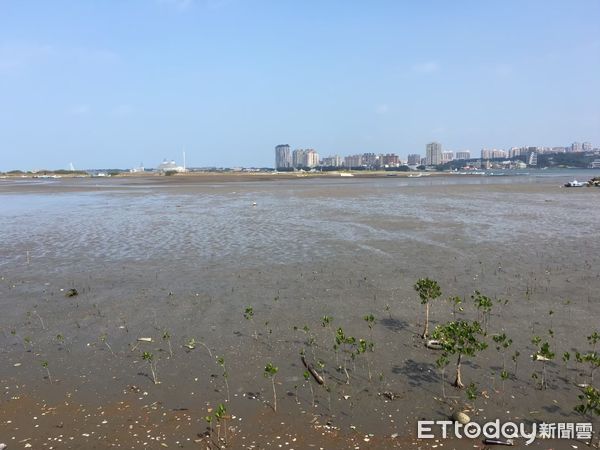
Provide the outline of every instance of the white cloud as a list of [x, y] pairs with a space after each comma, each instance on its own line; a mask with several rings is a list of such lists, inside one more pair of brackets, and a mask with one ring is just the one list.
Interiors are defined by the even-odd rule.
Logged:
[[440, 67], [438, 63], [434, 61], [429, 61], [427, 62], [419, 63], [412, 66], [412, 70], [415, 72], [420, 73], [432, 73], [436, 72], [440, 70]]

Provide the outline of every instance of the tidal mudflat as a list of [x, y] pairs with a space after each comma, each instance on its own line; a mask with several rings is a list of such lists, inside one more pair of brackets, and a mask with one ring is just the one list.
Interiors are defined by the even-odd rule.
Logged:
[[[482, 448], [481, 440], [417, 441], [417, 419], [441, 420], [464, 409], [474, 421], [590, 422], [574, 411], [582, 385], [592, 383], [590, 365], [575, 360], [575, 354], [594, 350], [587, 337], [600, 328], [600, 190], [559, 188], [569, 177], [517, 177], [451, 177], [408, 179], [309, 179], [228, 183], [217, 180], [81, 179], [0, 183], [0, 441], [12, 448], [247, 448], [430, 448]], [[438, 281], [443, 295], [430, 303], [430, 330], [452, 319], [477, 320], [483, 316], [470, 297], [476, 290], [493, 300], [487, 323], [487, 349], [462, 361], [463, 382], [474, 385], [475, 398], [452, 386], [454, 357], [444, 372], [436, 364], [441, 352], [425, 348], [423, 338], [424, 308], [412, 285], [423, 276]], [[585, 448], [584, 441], [537, 441], [533, 448]], [[534, 361], [537, 336], [555, 355], [550, 361]], [[513, 343], [498, 351], [492, 337], [505, 333]], [[325, 382], [325, 388], [306, 372], [300, 353]], [[357, 343], [335, 341], [338, 328]], [[269, 362], [278, 372], [264, 373]], [[451, 297], [458, 296], [463, 303], [454, 306]], [[539, 389], [544, 371], [547, 388]]]

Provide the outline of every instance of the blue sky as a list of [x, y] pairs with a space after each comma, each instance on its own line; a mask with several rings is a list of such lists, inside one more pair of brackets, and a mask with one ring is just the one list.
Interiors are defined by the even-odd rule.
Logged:
[[180, 159], [185, 146], [189, 166], [273, 166], [274, 145], [287, 142], [294, 148], [315, 148], [321, 155], [369, 152], [423, 153], [427, 142], [438, 139], [449, 150], [469, 149], [477, 155], [482, 147], [506, 148], [523, 145], [567, 145], [574, 141], [589, 141], [600, 147], [600, 1], [402, 1], [77, 0], [0, 0], [0, 169], [66, 168], [72, 161], [76, 168], [155, 166], [164, 158]]

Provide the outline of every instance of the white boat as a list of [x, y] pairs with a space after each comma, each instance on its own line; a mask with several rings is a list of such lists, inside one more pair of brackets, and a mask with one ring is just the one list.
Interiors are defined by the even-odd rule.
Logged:
[[576, 180], [573, 180], [573, 181], [565, 183], [564, 186], [565, 187], [582, 187], [586, 185], [586, 183], [580, 182]]

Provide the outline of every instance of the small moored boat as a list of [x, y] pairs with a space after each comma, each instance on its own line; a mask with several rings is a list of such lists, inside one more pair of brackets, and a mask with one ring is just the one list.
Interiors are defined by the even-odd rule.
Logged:
[[573, 180], [573, 181], [565, 183], [564, 186], [565, 187], [582, 187], [586, 185], [586, 183], [580, 182], [576, 180]]

